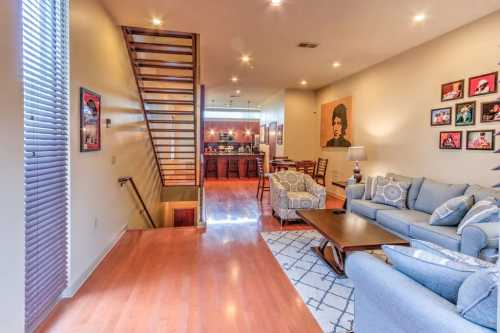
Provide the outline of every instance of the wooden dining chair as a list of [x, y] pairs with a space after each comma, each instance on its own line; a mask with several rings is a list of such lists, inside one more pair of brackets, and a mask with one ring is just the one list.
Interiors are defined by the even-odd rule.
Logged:
[[271, 173], [277, 171], [281, 171], [282, 169], [287, 170], [287, 168], [281, 168], [277, 170], [276, 169], [272, 164], [271, 161], [287, 160], [289, 159], [288, 156], [273, 156], [269, 164], [269, 169]]
[[314, 178], [317, 183], [323, 186], [326, 186], [326, 175], [328, 163], [328, 159], [318, 158], [317, 164], [316, 166], [316, 170], [313, 178]]
[[264, 171], [264, 166], [263, 168], [264, 163], [262, 157], [258, 157], [257, 160], [258, 181], [258, 186], [257, 193], [256, 197], [262, 201], [264, 191], [265, 191], [269, 192], [270, 190], [269, 179], [267, 179], [267, 176]]
[[314, 179], [315, 173], [316, 162], [315, 161], [311, 161], [306, 160], [302, 161], [297, 161], [296, 164], [296, 170], [300, 172], [304, 173], [310, 176]]

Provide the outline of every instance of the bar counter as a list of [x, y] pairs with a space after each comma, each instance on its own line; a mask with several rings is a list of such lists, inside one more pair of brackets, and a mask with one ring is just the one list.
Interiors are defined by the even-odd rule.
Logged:
[[229, 159], [238, 159], [239, 161], [240, 177], [247, 177], [247, 160], [254, 160], [258, 157], [263, 157], [265, 153], [242, 153], [234, 152], [230, 153], [218, 152], [205, 152], [204, 155], [205, 163], [204, 163], [206, 167], [207, 163], [207, 159], [217, 159], [218, 171], [218, 178], [226, 178], [226, 172], [227, 164]]

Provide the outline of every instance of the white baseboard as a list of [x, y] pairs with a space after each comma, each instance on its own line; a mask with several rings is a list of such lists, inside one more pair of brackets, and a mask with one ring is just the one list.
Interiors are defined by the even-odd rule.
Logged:
[[75, 282], [68, 286], [62, 293], [61, 298], [72, 298], [82, 286], [85, 282], [90, 276], [101, 262], [111, 250], [118, 242], [123, 236], [127, 230], [126, 224], [123, 228], [111, 241], [103, 250], [100, 254], [89, 267], [89, 268], [82, 273], [75, 281]]

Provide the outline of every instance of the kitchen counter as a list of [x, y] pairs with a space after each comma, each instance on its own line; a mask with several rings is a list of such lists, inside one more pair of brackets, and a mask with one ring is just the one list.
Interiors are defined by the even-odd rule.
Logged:
[[[257, 159], [257, 157], [263, 157], [265, 153], [244, 153], [232, 152], [228, 153], [224, 152], [204, 152], [205, 166], [207, 165], [207, 159], [217, 159], [217, 165], [218, 173], [217, 178], [225, 178], [227, 174], [226, 172], [229, 159], [238, 159], [239, 163], [240, 177], [247, 177], [247, 170], [249, 161]], [[256, 174], [251, 177], [257, 177]], [[210, 176], [213, 178], [213, 175]]]

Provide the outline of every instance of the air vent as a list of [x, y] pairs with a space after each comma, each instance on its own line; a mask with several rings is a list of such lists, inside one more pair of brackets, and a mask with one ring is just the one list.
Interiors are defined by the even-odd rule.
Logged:
[[319, 44], [310, 42], [302, 42], [298, 44], [298, 47], [301, 48], [315, 48], [319, 46]]

